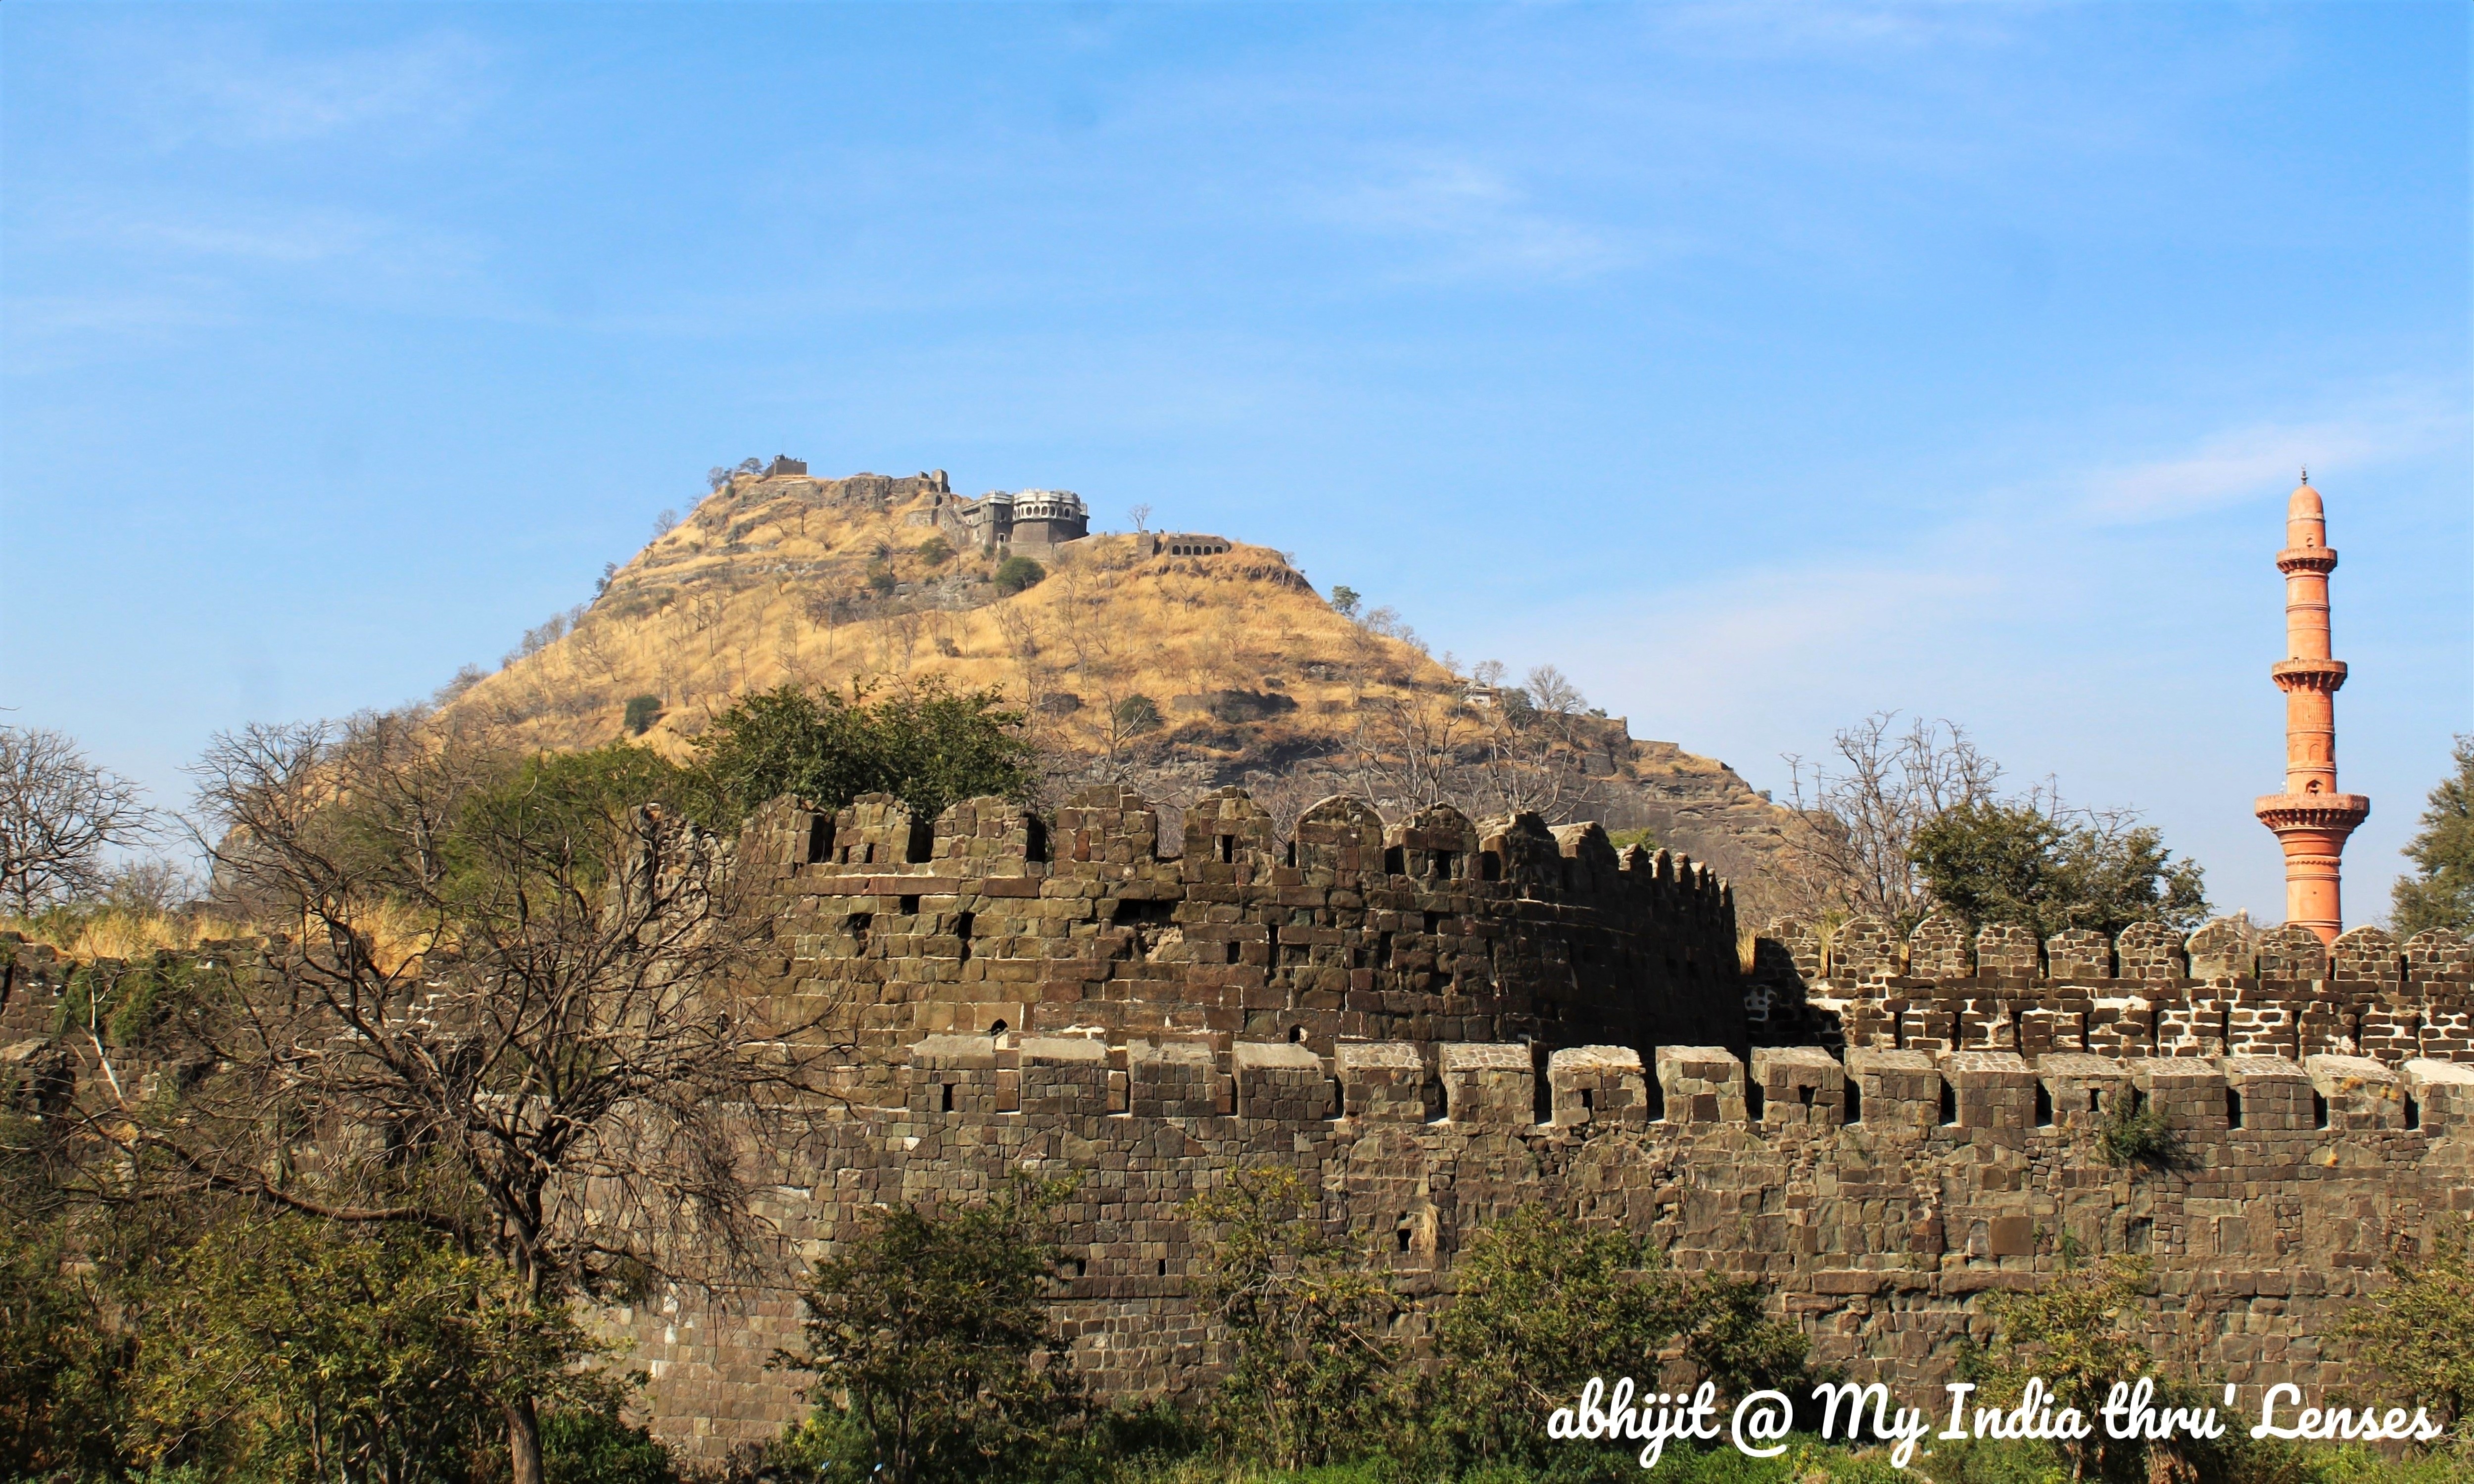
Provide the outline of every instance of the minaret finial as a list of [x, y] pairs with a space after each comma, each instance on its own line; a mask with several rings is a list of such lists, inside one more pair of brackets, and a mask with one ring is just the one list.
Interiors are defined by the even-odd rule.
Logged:
[[2307, 485], [2309, 482], [2309, 477], [2307, 465], [2303, 465], [2300, 468], [2300, 483]]

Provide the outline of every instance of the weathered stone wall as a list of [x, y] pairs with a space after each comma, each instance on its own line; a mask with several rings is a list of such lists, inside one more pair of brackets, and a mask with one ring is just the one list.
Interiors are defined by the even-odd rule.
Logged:
[[[1352, 1237], [1416, 1304], [1403, 1333], [1419, 1338], [1469, 1234], [1528, 1201], [1654, 1235], [1681, 1267], [1758, 1276], [1813, 1338], [1819, 1359], [1915, 1389], [1944, 1378], [1987, 1290], [2027, 1286], [2054, 1269], [2066, 1234], [2084, 1254], [2147, 1253], [2157, 1265], [2158, 1339], [2171, 1361], [2235, 1382], [2339, 1383], [2345, 1370], [2333, 1321], [2390, 1255], [2421, 1242], [2435, 1214], [2474, 1209], [2474, 1068], [2417, 1060], [2399, 1072], [2355, 1057], [2114, 1060], [2059, 1052], [2031, 1063], [2013, 1054], [1761, 1048], [1747, 1065], [1719, 1047], [1661, 1047], [1652, 1079], [1631, 1048], [1346, 1043], [1328, 1061], [1295, 1043], [1175, 1041], [1103, 1050], [1089, 1040], [973, 1036], [924, 1038], [896, 1081], [904, 1103], [819, 1120], [800, 1147], [780, 1151], [773, 1214], [789, 1239], [779, 1283], [717, 1310], [692, 1303], [611, 1315], [651, 1375], [656, 1427], [705, 1455], [770, 1435], [802, 1409], [768, 1355], [798, 1341], [793, 1274], [878, 1203], [969, 1200], [1021, 1168], [1079, 1176], [1066, 1233], [1075, 1266], [1059, 1311], [1078, 1363], [1108, 1393], [1181, 1392], [1207, 1376], [1215, 1338], [1190, 1298], [1195, 1239], [1178, 1208], [1242, 1164], [1285, 1164], [1322, 1193], [1327, 1224]], [[2097, 1119], [2124, 1096], [2162, 1110], [2184, 1145], [2171, 1168], [2115, 1168], [2096, 1149]]]
[[1595, 825], [1548, 829], [1532, 815], [1480, 828], [1445, 806], [1388, 827], [1368, 804], [1335, 798], [1307, 811], [1287, 842], [1243, 792], [1224, 789], [1184, 810], [1182, 855], [1161, 854], [1158, 811], [1136, 794], [1112, 788], [1085, 791], [1046, 819], [997, 799], [958, 803], [931, 825], [882, 795], [828, 814], [784, 799], [759, 812], [740, 843], [740, 869], [770, 893], [781, 993], [814, 1008], [861, 1047], [857, 1085], [883, 1089], [920, 1037], [1011, 1032], [1093, 1038], [1121, 1050], [1130, 1038], [1202, 1037], [1221, 1054], [1237, 1040], [1293, 1041], [1326, 1057], [1346, 1041], [1746, 1045], [1731, 893], [1686, 858], [1612, 847]]
[[1902, 945], [1885, 924], [1858, 918], [1838, 927], [1825, 948], [1821, 933], [1793, 921], [1773, 922], [1760, 938], [1746, 990], [1747, 1016], [1756, 1043], [1943, 1050], [2085, 1051], [2120, 1057], [2359, 1054], [2395, 1065], [2413, 1058], [2474, 1062], [2474, 946], [2460, 935], [2433, 929], [2401, 944], [2376, 925], [2354, 928], [2327, 946], [2308, 928], [2291, 924], [2258, 935], [2231, 919], [2213, 922], [2185, 938], [2154, 924], [2135, 924], [2114, 939], [2080, 929], [2040, 943], [2020, 928], [1994, 924], [1974, 935], [1938, 914], [1927, 919]]

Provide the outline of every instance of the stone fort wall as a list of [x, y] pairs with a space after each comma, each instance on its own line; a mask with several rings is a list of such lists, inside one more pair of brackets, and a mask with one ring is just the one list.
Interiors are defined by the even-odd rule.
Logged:
[[[771, 1435], [804, 1409], [769, 1355], [799, 1341], [795, 1276], [882, 1203], [965, 1200], [996, 1188], [1015, 1167], [1079, 1180], [1065, 1214], [1072, 1267], [1057, 1311], [1077, 1362], [1104, 1393], [1188, 1392], [1210, 1375], [1216, 1337], [1191, 1299], [1196, 1236], [1178, 1215], [1184, 1201], [1241, 1165], [1287, 1165], [1322, 1195], [1325, 1224], [1361, 1246], [1411, 1302], [1400, 1334], [1419, 1343], [1468, 1235], [1529, 1201], [1654, 1235], [1679, 1267], [1758, 1277], [1828, 1363], [1913, 1389], [1945, 1380], [1965, 1336], [1983, 1338], [1978, 1295], [2031, 1285], [2056, 1267], [2065, 1236], [2086, 1254], [2145, 1253], [2156, 1263], [2156, 1338], [2170, 1360], [2215, 1379], [2331, 1385], [2351, 1379], [2333, 1324], [2389, 1257], [2426, 1239], [2431, 1220], [2474, 1199], [2474, 1068], [2418, 1060], [2400, 1072], [2365, 1059], [2021, 1057], [2015, 1053], [1757, 1048], [1749, 1064], [1721, 1047], [1662, 1047], [1647, 1068], [1632, 1048], [1356, 1041], [1324, 1058], [1295, 1042], [1136, 1041], [1120, 1052], [1087, 1037], [924, 1037], [898, 1079], [900, 1102], [817, 1120], [798, 1147], [778, 1151], [770, 1212], [787, 1237], [780, 1282], [716, 1306], [685, 1297], [608, 1316], [649, 1374], [656, 1427], [700, 1457]], [[2172, 1168], [2114, 1168], [2097, 1151], [2095, 1122], [2116, 1098], [2138, 1098], [2162, 1111], [2187, 1150]]]
[[[851, 1108], [819, 1120], [776, 1167], [783, 1281], [716, 1308], [687, 1298], [610, 1316], [651, 1370], [658, 1424], [692, 1448], [718, 1453], [800, 1415], [789, 1377], [764, 1361], [798, 1339], [795, 1277], [880, 1203], [971, 1199], [1020, 1166], [1079, 1180], [1066, 1221], [1074, 1266], [1059, 1310], [1078, 1362], [1107, 1394], [1186, 1391], [1209, 1376], [1216, 1338], [1189, 1296], [1195, 1245], [1179, 1208], [1237, 1166], [1285, 1164], [1322, 1194], [1323, 1220], [1368, 1251], [1411, 1300], [1402, 1336], [1421, 1338], [1468, 1235], [1528, 1201], [1654, 1234], [1680, 1266], [1758, 1277], [1831, 1364], [1910, 1387], [1937, 1385], [1981, 1320], [1978, 1294], [2035, 1284], [2062, 1252], [2147, 1254], [2157, 1267], [2157, 1335], [2173, 1362], [2225, 1380], [2336, 1385], [2350, 1378], [2334, 1322], [2442, 1212], [2474, 1210], [2474, 1067], [2465, 1038], [2467, 945], [2432, 934], [2399, 946], [2365, 929], [2317, 956], [2292, 934], [2064, 934], [2048, 943], [1929, 920], [1907, 943], [1860, 921], [1831, 935], [1773, 923], [1740, 972], [1730, 891], [1687, 860], [1610, 847], [1594, 826], [1474, 825], [1443, 809], [1388, 827], [1363, 803], [1327, 800], [1283, 842], [1242, 792], [1223, 791], [1185, 810], [1182, 854], [1160, 853], [1157, 809], [1130, 792], [1096, 790], [1046, 817], [979, 800], [930, 825], [879, 798], [829, 815], [782, 800], [752, 822], [740, 860], [772, 883], [784, 993], [844, 1005], [861, 1051]], [[2096, 1128], [2124, 1104], [2161, 1112], [2180, 1145], [2167, 1168], [2109, 1164]]]
[[[2446, 1212], [2474, 1212], [2474, 1050], [2468, 1050], [2468, 945], [2445, 934], [2397, 944], [2363, 928], [2335, 945], [2216, 922], [2186, 939], [2149, 928], [2033, 940], [1930, 920], [1903, 943], [1880, 924], [1774, 925], [1741, 954], [1727, 885], [1677, 855], [1611, 848], [1596, 826], [1476, 825], [1443, 808], [1388, 827], [1366, 804], [1334, 799], [1308, 810], [1286, 840], [1241, 792], [1211, 794], [1182, 812], [1183, 850], [1162, 852], [1160, 809], [1127, 790], [1094, 789], [1045, 814], [981, 799], [922, 821], [885, 797], [828, 812], [782, 799], [754, 817], [737, 849], [774, 931], [766, 970], [776, 991], [853, 1044], [839, 1106], [761, 1159], [782, 1244], [765, 1281], [716, 1301], [683, 1293], [603, 1316], [647, 1374], [654, 1426], [698, 1458], [770, 1435], [804, 1409], [771, 1353], [799, 1342], [798, 1279], [879, 1204], [972, 1198], [1022, 1167], [1079, 1179], [1066, 1225], [1074, 1264], [1058, 1311], [1081, 1365], [1104, 1393], [1182, 1392], [1208, 1379], [1216, 1338], [1191, 1298], [1195, 1239], [1178, 1210], [1243, 1164], [1287, 1164], [1322, 1195], [1322, 1219], [1367, 1250], [1411, 1301], [1401, 1336], [1419, 1342], [1470, 1234], [1529, 1201], [1654, 1235], [1680, 1267], [1757, 1277], [1827, 1361], [1906, 1388], [1936, 1385], [1982, 1321], [1978, 1296], [2050, 1275], [2067, 1238], [2087, 1254], [2145, 1253], [2157, 1266], [2156, 1336], [2171, 1360], [2216, 1379], [2332, 1385], [2353, 1380], [2334, 1322]], [[0, 1054], [39, 1056], [58, 1006], [58, 957], [21, 944], [0, 970]], [[2113, 1166], [2098, 1147], [2098, 1121], [2125, 1103], [2161, 1112], [2181, 1145], [2169, 1166]]]
[[740, 843], [740, 871], [768, 896], [779, 990], [856, 1042], [855, 1090], [891, 1088], [913, 1043], [925, 1036], [1026, 1034], [1090, 1038], [1121, 1053], [1131, 1039], [1199, 1038], [1224, 1058], [1237, 1040], [1297, 1043], [1327, 1057], [1344, 1041], [1747, 1044], [1732, 898], [1725, 884], [1683, 856], [1613, 848], [1594, 824], [1550, 829], [1532, 817], [1480, 827], [1442, 805], [1391, 827], [1365, 802], [1336, 798], [1305, 811], [1289, 840], [1275, 839], [1271, 817], [1236, 789], [1208, 795], [1182, 812], [1182, 853], [1162, 852], [1159, 809], [1128, 790], [1087, 790], [1046, 817], [1000, 800], [970, 800], [931, 822], [878, 795], [828, 814], [786, 798], [758, 812]]

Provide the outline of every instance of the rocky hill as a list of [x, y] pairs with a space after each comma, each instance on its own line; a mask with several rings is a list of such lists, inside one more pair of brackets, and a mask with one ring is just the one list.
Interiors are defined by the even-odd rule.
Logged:
[[[959, 688], [996, 687], [1026, 711], [1064, 782], [1114, 778], [1170, 802], [1225, 783], [1243, 783], [1283, 813], [1336, 790], [1382, 796], [1418, 769], [1401, 755], [1421, 747], [1441, 759], [1481, 757], [1492, 703], [1414, 643], [1337, 611], [1280, 553], [1237, 541], [1203, 556], [1150, 536], [1107, 535], [1023, 549], [1041, 572], [1000, 574], [1007, 552], [958, 539], [955, 499], [941, 475], [861, 475], [842, 479], [739, 474], [612, 575], [594, 602], [535, 630], [497, 674], [464, 677], [448, 692], [444, 717], [486, 717], [548, 749], [594, 746], [642, 728], [644, 741], [675, 755], [736, 696], [787, 682], [841, 687], [941, 678]], [[1559, 792], [1553, 812], [1602, 819], [1612, 830], [1643, 829], [1749, 888], [1762, 875], [1788, 818], [1724, 765], [1664, 742], [1633, 740], [1622, 718], [1564, 717], [1556, 759], [1579, 786]]]

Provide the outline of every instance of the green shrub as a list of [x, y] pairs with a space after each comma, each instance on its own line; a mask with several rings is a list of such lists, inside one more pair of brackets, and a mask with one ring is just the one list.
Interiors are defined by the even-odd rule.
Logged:
[[945, 1211], [900, 1207], [880, 1212], [835, 1256], [818, 1260], [807, 1290], [806, 1352], [776, 1356], [779, 1364], [815, 1376], [814, 1394], [841, 1399], [842, 1426], [826, 1420], [812, 1434], [828, 1450], [862, 1441], [888, 1484], [996, 1477], [1054, 1447], [1081, 1416], [1085, 1400], [1047, 1309], [1062, 1262], [1053, 1212], [1071, 1185], [1018, 1177], [997, 1200]]
[[1286, 1470], [1343, 1461], [1364, 1447], [1382, 1419], [1382, 1393], [1399, 1358], [1387, 1328], [1397, 1304], [1370, 1261], [1325, 1235], [1312, 1196], [1296, 1169], [1269, 1165], [1233, 1169], [1224, 1185], [1191, 1198], [1183, 1211], [1200, 1235], [1199, 1298], [1226, 1328], [1231, 1357], [1213, 1402], [1214, 1426], [1232, 1451]]
[[914, 553], [920, 561], [932, 566], [941, 564], [953, 558], [956, 552], [953, 547], [942, 536], [933, 536], [916, 547]]
[[2135, 1099], [2119, 1100], [2115, 1108], [2099, 1123], [2097, 1132], [2098, 1147], [2108, 1163], [2119, 1168], [2140, 1162], [2160, 1168], [2172, 1164], [2180, 1156], [2179, 1141], [2163, 1114], [2151, 1106], [2133, 1106]]
[[866, 573], [865, 584], [868, 589], [881, 596], [889, 596], [896, 590], [898, 581], [890, 566], [881, 562], [871, 563]]
[[1044, 566], [1026, 556], [1007, 556], [998, 566], [994, 575], [994, 584], [1000, 595], [1012, 595], [1038, 584], [1047, 575]]
[[1032, 750], [1021, 736], [1022, 713], [1003, 709], [997, 690], [958, 692], [934, 678], [871, 704], [863, 690], [850, 698], [788, 685], [740, 699], [696, 739], [696, 773], [716, 828], [735, 828], [750, 810], [783, 794], [796, 794], [831, 810], [868, 791], [895, 794], [924, 821], [959, 800], [986, 794], [1025, 799], [1035, 779]]
[[659, 696], [649, 694], [643, 694], [626, 699], [624, 706], [623, 727], [629, 735], [643, 735], [659, 716], [663, 708]]
[[1112, 713], [1121, 733], [1128, 736], [1138, 735], [1158, 730], [1165, 724], [1155, 702], [1147, 695], [1135, 694], [1117, 704]]
[[624, 1423], [614, 1405], [594, 1408], [564, 1408], [546, 1412], [542, 1419], [545, 1484], [677, 1484], [678, 1474], [667, 1448], [650, 1435], [649, 1430]]

